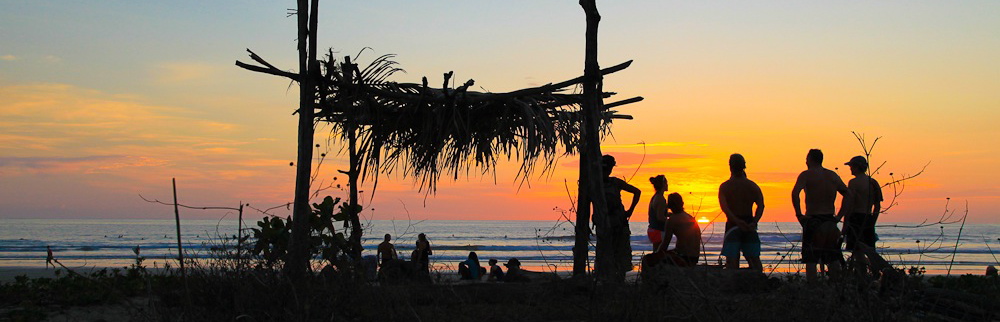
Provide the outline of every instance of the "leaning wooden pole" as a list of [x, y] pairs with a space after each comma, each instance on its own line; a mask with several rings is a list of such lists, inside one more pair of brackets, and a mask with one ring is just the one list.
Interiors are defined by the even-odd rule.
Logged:
[[174, 199], [173, 206], [174, 204], [177, 238], [178, 256], [182, 278], [186, 284], [186, 274], [184, 257], [183, 252], [183, 248], [181, 236], [181, 231], [179, 215], [179, 208], [177, 199], [176, 179], [172, 178], [173, 199]]
[[358, 185], [360, 172], [360, 159], [357, 144], [358, 126], [357, 113], [355, 113], [353, 95], [355, 94], [353, 85], [355, 81], [354, 76], [355, 65], [350, 61], [350, 56], [345, 56], [342, 66], [343, 76], [344, 81], [347, 92], [345, 96], [349, 98], [346, 109], [348, 114], [346, 120], [344, 128], [348, 135], [349, 169], [348, 175], [349, 185], [349, 208], [348, 213], [351, 226], [350, 246], [351, 252], [350, 256], [357, 262], [361, 259], [362, 246], [361, 243], [362, 232], [359, 215], [360, 210]]
[[584, 153], [583, 143], [578, 148], [580, 160], [578, 187], [578, 194], [576, 210], [575, 244], [573, 250], [573, 276], [581, 276], [587, 274], [587, 270], [589, 255], [590, 231], [590, 200], [588, 190], [590, 188], [587, 184], [591, 179], [587, 177], [589, 160], [588, 159], [588, 153]]
[[[293, 278], [303, 277], [309, 266], [308, 238], [310, 209], [309, 204], [309, 197], [314, 138], [314, 114], [315, 88], [309, 67], [314, 66], [315, 57], [310, 57], [309, 52], [316, 52], [307, 47], [316, 34], [316, 30], [309, 28], [310, 16], [317, 15], [317, 12], [310, 12], [309, 0], [297, 0], [298, 30], [299, 72], [300, 97], [298, 131], [298, 150], [293, 210], [293, 222], [288, 255], [285, 265], [285, 274]], [[312, 0], [314, 3], [319, 0]]]
[[580, 4], [586, 15], [585, 52], [585, 64], [583, 88], [584, 100], [582, 105], [584, 126], [582, 127], [583, 141], [581, 153], [586, 154], [586, 174], [581, 176], [581, 185], [588, 187], [588, 193], [591, 204], [594, 223], [598, 226], [595, 265], [598, 275], [612, 277], [624, 272], [615, 262], [612, 250], [608, 212], [602, 181], [603, 176], [601, 167], [600, 126], [603, 100], [602, 95], [602, 77], [598, 60], [598, 43], [597, 39], [598, 27], [601, 17], [597, 9], [595, 0], [581, 0]]

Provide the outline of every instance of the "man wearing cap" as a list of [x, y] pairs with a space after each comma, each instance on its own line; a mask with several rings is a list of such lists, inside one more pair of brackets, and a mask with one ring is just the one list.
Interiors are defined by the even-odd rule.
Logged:
[[[632, 256], [630, 244], [630, 231], [628, 225], [628, 221], [639, 201], [641, 191], [620, 178], [610, 176], [616, 164], [615, 158], [610, 155], [603, 155], [602, 160], [603, 177], [602, 181], [607, 208], [607, 218], [594, 218], [594, 223], [597, 228], [598, 242], [596, 251], [598, 259], [595, 269], [599, 271], [603, 269], [609, 269], [603, 267], [600, 259], [605, 258], [605, 253], [610, 252], [609, 257], [615, 267], [610, 267], [609, 272], [614, 272], [610, 276], [624, 278], [624, 272], [632, 270]], [[621, 196], [622, 191], [631, 192], [633, 196], [630, 206], [626, 211]]]
[[849, 180], [848, 186], [854, 197], [854, 204], [850, 205], [850, 212], [845, 219], [845, 225], [846, 248], [853, 251], [859, 241], [869, 247], [874, 247], [877, 240], [875, 232], [875, 224], [878, 218], [883, 198], [880, 184], [867, 174], [868, 163], [864, 156], [855, 156], [846, 163], [850, 168], [853, 179]]
[[[806, 160], [807, 169], [799, 175], [792, 191], [792, 203], [796, 217], [803, 227], [802, 242], [802, 262], [806, 264], [806, 273], [807, 281], [812, 282], [817, 279], [817, 264], [822, 263], [828, 266], [832, 275], [840, 272], [840, 264], [843, 258], [840, 248], [840, 232], [836, 224], [849, 211], [847, 206], [851, 205], [851, 192], [836, 173], [822, 166], [823, 154], [819, 149], [812, 149], [808, 152]], [[806, 210], [804, 216], [801, 208], [799, 195], [805, 190]], [[843, 196], [842, 204], [839, 214], [836, 210], [835, 202], [838, 192]]]
[[[729, 166], [731, 173], [730, 179], [721, 184], [719, 190], [719, 200], [722, 210], [726, 215], [727, 220], [725, 228], [726, 232], [723, 241], [722, 255], [726, 257], [726, 269], [738, 269], [741, 250], [750, 268], [756, 271], [762, 271], [762, 264], [760, 260], [760, 241], [757, 231], [757, 225], [763, 214], [764, 209], [763, 196], [761, 190], [757, 184], [747, 178], [745, 158], [740, 154], [731, 154], [729, 161]], [[754, 204], [756, 204], [756, 211], [754, 211]]]
[[519, 260], [515, 258], [510, 258], [507, 263], [503, 264], [508, 270], [503, 279], [504, 282], [530, 282], [530, 278], [526, 275], [525, 271], [521, 270], [521, 264]]

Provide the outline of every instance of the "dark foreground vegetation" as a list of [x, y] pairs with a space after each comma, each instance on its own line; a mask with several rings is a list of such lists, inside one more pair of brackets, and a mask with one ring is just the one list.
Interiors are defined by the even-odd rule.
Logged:
[[850, 276], [809, 285], [798, 275], [786, 275], [778, 279], [748, 272], [732, 272], [709, 268], [668, 268], [653, 272], [643, 279], [623, 284], [601, 284], [587, 278], [567, 279], [537, 283], [372, 283], [336, 273], [308, 277], [300, 283], [293, 283], [274, 269], [234, 270], [210, 267], [189, 268], [185, 278], [175, 269], [152, 273], [138, 265], [126, 269], [97, 271], [86, 276], [65, 272], [56, 278], [18, 278], [15, 282], [0, 284], [0, 321], [31, 321], [47, 319], [126, 321], [130, 320], [189, 321], [461, 321], [486, 320], [537, 321], [768, 321], [774, 320], [815, 321], [996, 321], [1000, 316], [996, 312], [1000, 304], [1000, 278], [983, 276], [927, 277], [914, 270], [903, 279], [876, 281]]

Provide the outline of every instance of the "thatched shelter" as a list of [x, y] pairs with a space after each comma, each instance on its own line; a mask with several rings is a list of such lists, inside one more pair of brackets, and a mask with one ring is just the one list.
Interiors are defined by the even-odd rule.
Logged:
[[[443, 172], [455, 178], [474, 169], [485, 173], [491, 171], [501, 157], [521, 161], [519, 178], [526, 180], [535, 170], [537, 161], [543, 160], [543, 170], [552, 170], [560, 145], [566, 153], [581, 152], [581, 204], [591, 201], [583, 192], [590, 188], [596, 216], [604, 205], [599, 185], [593, 183], [599, 171], [595, 156], [600, 154], [599, 132], [606, 131], [611, 120], [631, 116], [615, 114], [614, 107], [643, 100], [639, 97], [605, 105], [602, 100], [615, 94], [601, 91], [601, 78], [605, 75], [627, 68], [631, 61], [601, 71], [596, 64], [596, 22], [600, 20], [592, 0], [581, 1], [588, 18], [586, 75], [558, 83], [504, 93], [482, 93], [468, 90], [475, 83], [470, 80], [456, 87], [452, 83], [452, 72], [446, 73], [441, 88], [430, 88], [426, 76], [421, 84], [388, 82], [388, 77], [400, 70], [390, 55], [381, 56], [362, 70], [346, 56], [343, 62], [335, 61], [331, 50], [323, 62], [318, 59], [316, 43], [318, 0], [297, 0], [299, 73], [292, 73], [279, 69], [250, 51], [250, 57], [260, 65], [235, 62], [244, 69], [290, 78], [300, 84], [298, 161], [292, 242], [285, 270], [294, 276], [304, 271], [308, 258], [295, 242], [306, 238], [302, 219], [307, 217], [314, 131], [316, 122], [330, 122], [348, 144], [350, 169], [344, 172], [349, 176], [350, 197], [351, 255], [357, 260], [361, 253], [361, 228], [358, 216], [358, 179], [374, 178], [377, 186], [378, 173], [389, 173], [401, 168], [405, 177], [415, 178], [431, 194]], [[578, 223], [577, 234], [589, 239], [589, 209], [585, 209], [586, 218]], [[575, 258], [574, 272], [579, 272], [580, 258]], [[582, 89], [582, 93], [570, 92], [573, 87]], [[578, 240], [576, 248], [587, 247]]]
[[[576, 153], [580, 139], [580, 105], [584, 99], [582, 94], [568, 92], [582, 81], [582, 77], [562, 82], [504, 93], [489, 93], [470, 91], [475, 81], [469, 80], [457, 87], [449, 87], [453, 73], [445, 73], [442, 88], [430, 87], [425, 76], [422, 84], [388, 82], [385, 78], [399, 70], [388, 54], [379, 58], [361, 70], [346, 57], [344, 63], [337, 63], [330, 55], [324, 65], [325, 71], [316, 112], [317, 121], [328, 122], [348, 141], [353, 128], [357, 133], [358, 154], [363, 164], [363, 177], [377, 178], [376, 173], [403, 170], [403, 176], [415, 178], [430, 194], [434, 191], [437, 180], [445, 173], [454, 179], [473, 170], [486, 173], [493, 169], [498, 159], [515, 159], [521, 163], [519, 177], [524, 181], [532, 174], [540, 159], [543, 171], [552, 169], [562, 146], [565, 153]], [[624, 102], [606, 105], [602, 126], [605, 130], [613, 119], [631, 119], [628, 115], [618, 114], [610, 108], [642, 99], [634, 98]], [[602, 71], [606, 74], [627, 68], [631, 61]], [[604, 93], [605, 98], [615, 93]]]

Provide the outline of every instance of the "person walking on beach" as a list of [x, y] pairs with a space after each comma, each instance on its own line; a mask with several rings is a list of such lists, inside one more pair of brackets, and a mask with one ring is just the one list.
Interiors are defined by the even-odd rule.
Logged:
[[[671, 213], [665, 227], [664, 236], [677, 235], [677, 240], [674, 251], [685, 261], [686, 266], [692, 266], [696, 265], [701, 253], [701, 230], [695, 218], [684, 210], [684, 201], [680, 194], [675, 192], [667, 196], [667, 206]], [[666, 248], [669, 241], [668, 237], [664, 237], [664, 243], [662, 247]]]
[[[603, 155], [602, 160], [603, 179], [602, 181], [607, 209], [607, 218], [594, 218], [594, 223], [597, 229], [597, 244], [596, 251], [598, 260], [595, 264], [595, 271], [606, 270], [612, 272], [609, 276], [623, 280], [625, 272], [632, 270], [630, 239], [630, 230], [628, 226], [628, 221], [639, 201], [641, 191], [637, 188], [618, 178], [610, 176], [616, 164], [616, 159], [610, 155]], [[633, 197], [629, 207], [625, 209], [621, 196], [622, 190], [631, 193]], [[604, 267], [600, 259], [605, 258], [606, 252], [610, 252], [609, 256], [612, 267]]]
[[[723, 241], [722, 255], [726, 257], [726, 269], [738, 269], [741, 251], [751, 270], [763, 271], [760, 255], [761, 243], [757, 230], [757, 225], [763, 214], [764, 209], [763, 196], [760, 188], [755, 182], [747, 178], [745, 158], [740, 154], [732, 154], [729, 159], [730, 179], [721, 184], [719, 190], [719, 203], [727, 219]], [[753, 210], [756, 203], [756, 211]]]
[[429, 273], [429, 256], [433, 254], [430, 243], [424, 233], [420, 233], [416, 242], [416, 246], [412, 254], [411, 259], [417, 266], [419, 271], [423, 273]]
[[[832, 275], [840, 272], [840, 264], [843, 258], [840, 248], [840, 232], [836, 225], [847, 211], [845, 205], [850, 205], [851, 197], [850, 191], [839, 176], [833, 171], [827, 169], [822, 166], [823, 154], [819, 149], [812, 149], [808, 152], [806, 160], [807, 169], [798, 176], [792, 192], [792, 203], [796, 217], [803, 227], [802, 242], [802, 262], [806, 264], [806, 273], [807, 281], [812, 282], [817, 279], [817, 264], [822, 263], [828, 266]], [[837, 192], [843, 196], [842, 205], [839, 213], [836, 212], [835, 203]], [[806, 210], [804, 215], [800, 204], [800, 194], [805, 191]]]
[[385, 265], [386, 261], [390, 260], [394, 260], [398, 258], [397, 252], [394, 246], [391, 242], [391, 234], [384, 234], [384, 241], [378, 245], [377, 250], [377, 261], [379, 264], [379, 268]]
[[848, 182], [848, 187], [853, 195], [853, 204], [848, 206], [850, 211], [845, 219], [844, 231], [847, 250], [854, 250], [858, 242], [862, 243], [869, 247], [874, 247], [877, 240], [875, 229], [875, 224], [878, 218], [883, 198], [880, 184], [867, 174], [868, 163], [864, 156], [855, 156], [846, 163], [850, 168], [851, 173], [854, 177]]
[[667, 180], [663, 174], [649, 178], [650, 182], [653, 186], [655, 191], [653, 196], [650, 201], [648, 212], [648, 220], [649, 224], [647, 230], [647, 234], [652, 246], [653, 252], [660, 251], [661, 244], [664, 239], [664, 227], [667, 219], [666, 217], [667, 209], [664, 194], [668, 187]]

